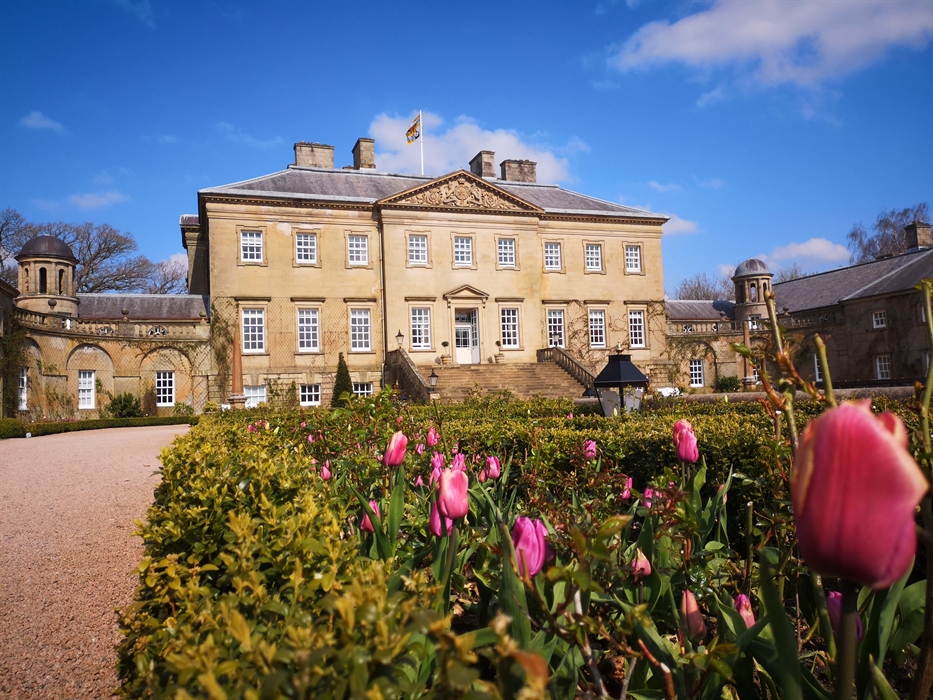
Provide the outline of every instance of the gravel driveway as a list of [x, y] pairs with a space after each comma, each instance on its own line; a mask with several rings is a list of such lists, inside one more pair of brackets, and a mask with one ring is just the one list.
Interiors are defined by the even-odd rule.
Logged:
[[86, 431], [26, 439], [9, 439], [0, 443], [0, 698], [109, 698], [117, 685], [114, 646], [120, 639], [115, 611], [130, 603], [137, 579], [134, 570], [143, 552], [140, 538], [133, 537], [134, 519], [143, 519], [158, 481], [159, 451], [189, 427], [184, 425]]

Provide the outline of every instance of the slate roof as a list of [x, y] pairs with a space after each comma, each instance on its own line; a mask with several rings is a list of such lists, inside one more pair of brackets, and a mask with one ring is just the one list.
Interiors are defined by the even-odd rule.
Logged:
[[664, 301], [668, 319], [676, 321], [685, 321], [689, 320], [698, 321], [702, 320], [717, 321], [721, 319], [721, 313], [725, 313], [726, 317], [731, 320], [735, 317], [734, 311], [735, 303], [727, 300], [669, 300]]
[[933, 278], [933, 249], [924, 249], [884, 259], [852, 266], [772, 285], [778, 308], [788, 307], [790, 312], [821, 308], [859, 299], [885, 295], [910, 290], [922, 279]]
[[204, 295], [136, 294], [79, 294], [78, 317], [84, 319], [123, 319], [122, 309], [127, 309], [129, 320], [199, 320], [201, 311], [210, 316], [210, 298]]
[[[228, 195], [261, 195], [280, 198], [293, 198], [323, 201], [357, 202], [370, 204], [384, 198], [432, 181], [433, 177], [384, 173], [371, 170], [342, 169], [337, 170], [292, 166], [285, 170], [245, 181], [200, 190], [199, 195], [223, 194]], [[649, 218], [666, 221], [667, 217], [646, 211], [599, 199], [565, 189], [557, 185], [515, 182], [487, 179], [492, 184], [542, 209], [547, 213], [642, 218]]]

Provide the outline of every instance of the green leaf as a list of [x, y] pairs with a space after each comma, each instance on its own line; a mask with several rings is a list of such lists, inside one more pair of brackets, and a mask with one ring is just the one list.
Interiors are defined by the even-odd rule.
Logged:
[[523, 650], [530, 646], [531, 636], [530, 622], [528, 616], [524, 585], [520, 579], [515, 565], [516, 555], [512, 540], [504, 521], [500, 526], [502, 541], [506, 548], [508, 556], [502, 558], [502, 570], [500, 578], [499, 601], [500, 609], [512, 618], [511, 627], [511, 635]]
[[761, 560], [760, 582], [762, 597], [766, 607], [774, 640], [774, 645], [782, 670], [778, 679], [782, 688], [781, 700], [801, 700], [802, 696], [800, 666], [794, 628], [786, 613], [777, 588], [772, 579], [773, 573], [764, 556]]

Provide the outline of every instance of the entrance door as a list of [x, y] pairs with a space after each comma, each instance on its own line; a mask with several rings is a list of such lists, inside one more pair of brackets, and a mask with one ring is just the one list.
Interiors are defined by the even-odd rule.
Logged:
[[476, 308], [467, 310], [455, 310], [455, 361], [459, 364], [478, 364], [480, 360], [478, 324], [478, 316]]

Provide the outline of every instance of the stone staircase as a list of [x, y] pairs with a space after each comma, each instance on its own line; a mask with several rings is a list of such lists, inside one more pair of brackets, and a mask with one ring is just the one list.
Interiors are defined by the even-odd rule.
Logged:
[[[516, 398], [526, 399], [538, 394], [548, 398], [580, 398], [585, 388], [554, 362], [534, 362], [473, 365], [441, 365], [432, 367], [438, 376], [436, 391], [443, 403], [464, 401], [476, 392], [483, 394], [507, 390]], [[431, 369], [419, 368], [426, 378]]]

